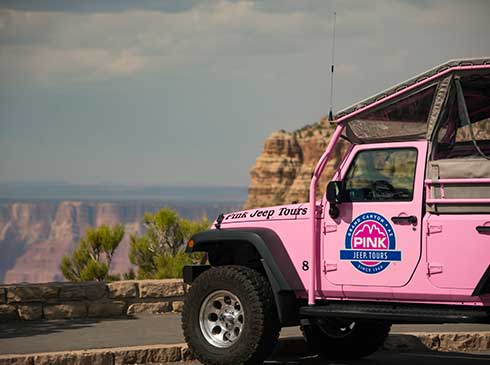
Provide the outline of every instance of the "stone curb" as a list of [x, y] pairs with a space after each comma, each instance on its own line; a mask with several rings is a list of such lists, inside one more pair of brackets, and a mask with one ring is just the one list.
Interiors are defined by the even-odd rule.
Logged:
[[193, 359], [185, 344], [173, 344], [171, 345], [151, 345], [128, 347], [80, 350], [18, 355], [0, 355], [0, 365], [46, 365], [50, 364], [65, 365], [89, 365], [93, 364], [104, 365], [147, 364], [158, 363], [171, 363], [187, 361]]
[[[186, 344], [174, 344], [170, 345], [152, 345], [128, 347], [55, 352], [18, 355], [0, 355], [0, 365], [46, 365], [50, 364], [67, 365], [85, 365], [92, 364], [109, 365], [178, 363], [193, 360], [193, 357], [189, 351]], [[430, 351], [453, 352], [474, 352], [490, 350], [490, 332], [465, 332], [427, 333], [398, 333], [390, 334], [383, 348], [384, 351], [401, 352], [425, 352]], [[281, 339], [275, 352], [275, 356], [308, 355], [306, 345], [301, 337], [287, 337]]]
[[432, 333], [428, 332], [413, 332], [411, 333], [395, 333], [391, 334], [385, 343], [383, 349], [389, 351], [429, 351], [452, 352], [473, 352], [486, 351], [490, 350], [490, 332], [436, 332]]

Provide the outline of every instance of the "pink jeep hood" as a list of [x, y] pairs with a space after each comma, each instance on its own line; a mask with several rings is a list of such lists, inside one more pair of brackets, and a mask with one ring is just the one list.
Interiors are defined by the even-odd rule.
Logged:
[[308, 203], [303, 203], [301, 204], [285, 205], [239, 211], [225, 214], [222, 223], [222, 227], [225, 228], [227, 224], [232, 224], [252, 222], [267, 221], [290, 220], [303, 219], [307, 219], [309, 214], [308, 209], [309, 211]]

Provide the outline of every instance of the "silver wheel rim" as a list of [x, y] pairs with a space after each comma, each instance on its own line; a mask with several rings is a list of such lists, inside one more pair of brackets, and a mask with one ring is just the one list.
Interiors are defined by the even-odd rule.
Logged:
[[204, 300], [201, 305], [199, 317], [199, 323], [202, 334], [209, 344], [219, 348], [226, 348], [231, 346], [238, 341], [241, 335], [245, 319], [242, 305], [237, 296], [226, 290], [221, 290], [210, 293]]

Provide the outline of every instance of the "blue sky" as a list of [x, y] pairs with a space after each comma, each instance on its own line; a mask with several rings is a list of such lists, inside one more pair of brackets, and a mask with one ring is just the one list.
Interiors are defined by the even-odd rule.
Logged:
[[177, 1], [53, 1], [0, 1], [0, 182], [61, 181], [82, 184], [113, 183], [139, 185], [248, 185], [250, 168], [259, 154], [266, 136], [276, 129], [292, 130], [316, 121], [328, 112], [331, 32], [332, 10], [337, 10], [337, 47], [336, 52], [335, 109], [341, 108], [452, 58], [490, 56], [490, 1], [377, 1], [292, 1]]

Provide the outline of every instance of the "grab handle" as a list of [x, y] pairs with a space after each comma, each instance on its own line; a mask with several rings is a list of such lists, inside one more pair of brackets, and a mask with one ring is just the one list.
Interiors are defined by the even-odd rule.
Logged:
[[410, 216], [400, 216], [392, 217], [391, 219], [394, 224], [411, 224], [416, 225], [417, 223], [417, 217], [412, 215]]
[[483, 234], [490, 234], [490, 226], [477, 226], [476, 229], [478, 233]]

